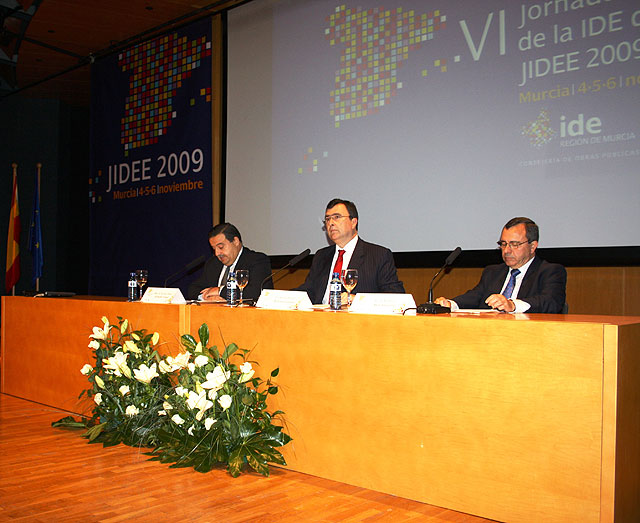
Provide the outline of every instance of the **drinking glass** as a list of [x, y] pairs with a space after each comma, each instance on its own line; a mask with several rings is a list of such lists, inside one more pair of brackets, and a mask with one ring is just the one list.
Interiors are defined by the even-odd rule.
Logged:
[[357, 269], [352, 268], [342, 269], [341, 276], [341, 280], [343, 285], [347, 290], [348, 294], [347, 301], [347, 305], [350, 306], [351, 304], [351, 293], [354, 288], [357, 284], [358, 280], [358, 273]]
[[245, 269], [240, 269], [235, 271], [236, 273], [236, 278], [237, 284], [240, 290], [240, 301], [239, 306], [248, 306], [243, 303], [243, 290], [249, 282], [249, 270]]
[[138, 285], [140, 289], [140, 296], [139, 298], [141, 301], [142, 297], [142, 289], [146, 284], [148, 280], [148, 272], [149, 271], [140, 269], [135, 271], [135, 278]]

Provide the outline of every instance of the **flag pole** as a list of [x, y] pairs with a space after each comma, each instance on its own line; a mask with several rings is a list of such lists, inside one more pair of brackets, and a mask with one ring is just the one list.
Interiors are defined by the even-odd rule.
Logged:
[[[14, 187], [17, 182], [17, 170], [18, 164], [14, 162], [13, 164], [12, 162], [13, 176], [13, 180], [12, 184]], [[12, 296], [15, 296], [15, 283], [12, 288]], [[12, 191], [12, 199], [13, 197], [13, 189]]]
[[[13, 170], [13, 182], [11, 192], [11, 215], [9, 221], [9, 239], [7, 243], [7, 262], [9, 257], [10, 242], [13, 242], [15, 237], [15, 229], [16, 223], [14, 215], [14, 198], [16, 198], [16, 185], [18, 182], [18, 164], [14, 162], [10, 165]], [[14, 255], [11, 261], [12, 263], [10, 267], [7, 267], [7, 271], [11, 267], [11, 272], [14, 273], [13, 265], [16, 261], [16, 256]], [[11, 290], [11, 296], [16, 296], [16, 284], [14, 281]]]
[[[39, 162], [36, 164], [37, 168], [37, 184], [38, 198], [40, 199], [41, 194], [40, 190], [41, 174], [42, 163]], [[39, 290], [40, 277], [36, 277], [36, 293], [40, 291]], [[39, 213], [39, 208], [38, 211]]]

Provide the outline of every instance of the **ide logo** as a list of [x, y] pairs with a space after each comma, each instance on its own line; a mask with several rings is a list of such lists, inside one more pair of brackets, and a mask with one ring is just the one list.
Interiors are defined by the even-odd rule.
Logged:
[[562, 115], [560, 118], [560, 138], [583, 136], [586, 134], [595, 135], [602, 133], [602, 122], [599, 117], [593, 116], [585, 120], [585, 114], [580, 113], [576, 119], [568, 121], [566, 116]]

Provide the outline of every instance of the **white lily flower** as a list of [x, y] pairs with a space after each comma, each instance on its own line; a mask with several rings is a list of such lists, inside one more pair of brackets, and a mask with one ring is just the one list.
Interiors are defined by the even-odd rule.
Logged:
[[125, 411], [126, 416], [132, 417], [138, 414], [139, 414], [139, 409], [134, 405], [128, 405]]
[[[131, 379], [131, 371], [127, 364], [127, 359], [128, 355], [123, 352], [117, 351], [113, 356], [106, 359], [106, 363], [103, 365], [105, 369], [111, 369], [116, 376], [124, 375]], [[103, 364], [105, 361], [103, 358]]]
[[213, 389], [210, 389], [208, 393], [208, 398], [211, 400], [215, 400], [217, 396], [217, 391]]
[[156, 413], [160, 416], [166, 416], [167, 414], [165, 410], [161, 410]]
[[172, 410], [173, 408], [173, 407], [169, 402], [165, 401], [163, 403], [163, 409], [166, 410]]
[[223, 410], [226, 410], [231, 406], [232, 402], [232, 397], [229, 395], [223, 395], [218, 399], [218, 403], [219, 403]]
[[175, 357], [169, 356], [164, 360], [161, 361], [160, 366], [161, 371], [168, 373], [169, 372], [173, 372], [181, 369], [187, 367], [190, 357], [190, 353], [186, 352], [182, 353]]
[[107, 317], [103, 317], [104, 326], [102, 329], [98, 327], [93, 327], [93, 334], [90, 335], [91, 338], [98, 339], [105, 339], [107, 338], [110, 327]]
[[85, 364], [81, 369], [80, 371], [84, 376], [88, 375], [93, 371], [93, 367], [89, 364]]
[[199, 355], [195, 358], [194, 362], [197, 368], [198, 367], [202, 367], [206, 365], [209, 361], [208, 357], [204, 355]]
[[195, 351], [196, 352], [202, 352], [202, 344], [199, 340], [196, 346]]
[[95, 382], [99, 387], [103, 389], [105, 388], [104, 383], [104, 382], [100, 376], [96, 375], [95, 378]]
[[130, 353], [131, 352], [135, 354], [141, 354], [142, 351], [140, 350], [134, 342], [130, 340], [126, 340], [124, 343], [124, 347], [123, 348], [126, 353], [127, 349]]
[[195, 371], [195, 367], [196, 369], [195, 363], [188, 363], [187, 366], [188, 370], [193, 374]]
[[159, 339], [159, 334], [158, 332], [154, 332], [154, 333], [151, 340], [152, 341], [152, 345], [154, 346], [158, 343]]
[[166, 362], [166, 360], [161, 360], [159, 364], [159, 371], [164, 374], [164, 373], [168, 373], [172, 372], [172, 370], [171, 365]]
[[124, 396], [130, 392], [130, 387], [127, 385], [121, 385], [123, 386], [119, 387], [119, 391], [122, 396]]
[[175, 389], [176, 394], [179, 396], [187, 396], [189, 392], [188, 389], [185, 388], [181, 386], [177, 386]]
[[94, 395], [94, 402], [98, 405], [100, 405], [102, 402], [102, 394], [100, 393], [98, 393]]
[[206, 395], [206, 391], [203, 390], [201, 393], [190, 391], [186, 401], [188, 407], [193, 410], [196, 409], [203, 411], [213, 407], [213, 402], [207, 399]]
[[185, 420], [180, 417], [179, 414], [174, 414], [176, 415], [172, 416], [171, 420], [178, 425], [180, 425], [184, 424]]
[[194, 427], [192, 424], [187, 431], [189, 435], [193, 436], [193, 433]]
[[157, 369], [157, 364], [153, 363], [149, 368], [146, 364], [141, 364], [139, 368], [134, 370], [134, 374], [136, 379], [141, 382], [148, 384], [154, 378], [159, 376]]
[[94, 339], [89, 342], [88, 347], [94, 350], [98, 350], [100, 347], [100, 343], [95, 339]]
[[241, 365], [240, 366], [241, 375], [239, 379], [240, 384], [250, 380], [253, 376], [255, 372], [252, 368], [252, 366], [250, 362], [246, 362]]
[[208, 431], [209, 430], [210, 430], [213, 425], [214, 424], [218, 421], [217, 420], [212, 418], [206, 418], [204, 422], [205, 429]]
[[179, 355], [172, 359], [172, 365], [177, 366], [176, 370], [186, 367], [188, 363], [191, 356], [188, 352], [177, 354]]
[[206, 381], [202, 383], [202, 387], [206, 389], [210, 389], [219, 390], [230, 377], [230, 371], [226, 371], [219, 365], [217, 365], [212, 372], [207, 373], [206, 377]]

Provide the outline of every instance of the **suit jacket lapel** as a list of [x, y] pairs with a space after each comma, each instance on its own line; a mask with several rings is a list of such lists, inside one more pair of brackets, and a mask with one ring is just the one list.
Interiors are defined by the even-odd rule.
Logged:
[[499, 294], [501, 291], [508, 272], [509, 272], [509, 268], [506, 264], [502, 264], [496, 272], [495, 278], [493, 282], [492, 281], [492, 286], [490, 294]]
[[317, 297], [317, 301], [319, 304], [322, 300], [329, 280], [329, 272], [328, 270], [333, 258], [334, 251], [335, 245], [334, 247], [324, 250], [319, 251], [320, 255], [327, 258], [321, 261], [320, 266], [323, 272], [321, 277], [316, 279], [317, 283], [317, 286], [314, 291]]
[[347, 268], [349, 267], [358, 269], [363, 267], [364, 259], [365, 255], [364, 250], [364, 243], [358, 236], [358, 240], [356, 246], [350, 260]]
[[537, 278], [537, 273], [542, 262], [540, 258], [535, 257], [525, 275], [519, 290], [518, 292], [518, 296], [526, 297], [526, 296], [531, 294], [531, 290], [533, 285]]

